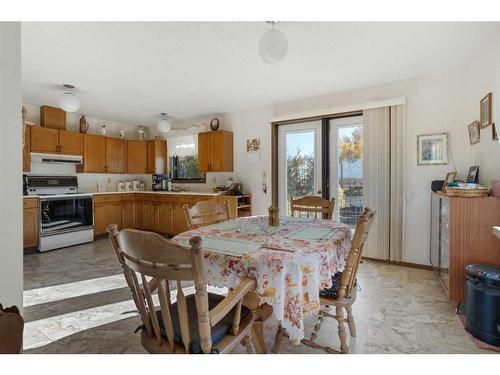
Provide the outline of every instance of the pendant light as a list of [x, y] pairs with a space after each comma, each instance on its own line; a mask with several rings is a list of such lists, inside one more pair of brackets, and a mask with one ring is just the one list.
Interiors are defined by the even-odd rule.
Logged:
[[60, 97], [58, 102], [60, 108], [67, 112], [76, 112], [80, 107], [80, 102], [75, 92], [74, 93], [75, 86], [68, 84], [62, 84], [65, 91]]
[[287, 39], [285, 35], [281, 30], [275, 29], [275, 25], [279, 22], [271, 21], [267, 21], [268, 24], [272, 25], [272, 28], [264, 33], [261, 38], [259, 42], [259, 52], [261, 57], [263, 61], [267, 63], [274, 64], [281, 62], [285, 57], [287, 53], [288, 47], [288, 43]]
[[171, 129], [171, 124], [167, 116], [167, 114], [162, 112], [161, 114], [162, 118], [158, 123], [157, 125], [158, 129], [161, 133], [165, 133], [170, 131]]

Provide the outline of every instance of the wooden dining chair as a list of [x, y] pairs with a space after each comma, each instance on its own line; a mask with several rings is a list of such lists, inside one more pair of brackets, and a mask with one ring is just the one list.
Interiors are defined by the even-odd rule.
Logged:
[[[368, 235], [374, 219], [375, 211], [369, 208], [365, 208], [363, 213], [358, 220], [353, 238], [351, 242], [351, 247], [347, 256], [345, 267], [342, 272], [337, 272], [332, 278], [332, 286], [331, 288], [320, 291], [320, 302], [321, 306], [316, 323], [311, 334], [310, 339], [303, 339], [302, 343], [313, 348], [320, 349], [328, 353], [348, 353], [348, 348], [344, 324], [345, 326], [346, 319], [351, 337], [356, 337], [356, 329], [352, 312], [352, 306], [356, 298], [356, 289], [357, 285], [356, 276], [360, 262], [364, 245]], [[330, 347], [321, 345], [315, 342], [317, 338], [324, 316], [336, 319], [338, 324], [338, 333], [340, 340], [340, 351]], [[276, 335], [275, 344], [275, 353], [278, 350], [284, 333], [280, 326]], [[330, 306], [335, 307], [335, 314], [329, 313]], [[344, 318], [344, 309], [347, 316]]]
[[[172, 243], [157, 233], [128, 229], [122, 231], [114, 230], [113, 235], [129, 276], [133, 295], [143, 324], [141, 328], [141, 344], [150, 353], [227, 353], [240, 342], [246, 346], [248, 352], [252, 352], [251, 333], [253, 322], [253, 313], [243, 305], [243, 298], [250, 292], [255, 290], [256, 283], [254, 279], [245, 278], [225, 296], [207, 292], [207, 278], [201, 237], [191, 237], [189, 249]], [[185, 295], [180, 282], [193, 281], [195, 285], [195, 294]], [[177, 283], [176, 303], [171, 300], [170, 283]], [[152, 280], [156, 285], [159, 308], [155, 306], [154, 297], [150, 286]]]
[[311, 214], [314, 214], [314, 218], [318, 218], [318, 214], [320, 214], [320, 218], [332, 219], [335, 202], [334, 197], [330, 200], [325, 199], [319, 196], [305, 196], [298, 199], [291, 198], [290, 200], [291, 216], [295, 216], [295, 213], [305, 212], [308, 218], [309, 218]]
[[207, 200], [198, 202], [190, 208], [188, 205], [184, 205], [184, 211], [189, 230], [208, 225], [222, 222], [230, 220], [230, 214], [228, 202], [220, 203], [213, 200]]

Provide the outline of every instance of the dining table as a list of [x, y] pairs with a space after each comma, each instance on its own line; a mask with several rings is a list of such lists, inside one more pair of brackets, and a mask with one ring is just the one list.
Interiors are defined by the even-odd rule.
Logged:
[[237, 286], [241, 279], [250, 277], [256, 279], [256, 289], [243, 303], [254, 313], [254, 327], [252, 337], [256, 351], [260, 353], [267, 353], [268, 349], [265, 344], [263, 322], [273, 314], [280, 323], [282, 329], [293, 344], [299, 344], [304, 337], [304, 319], [310, 315], [319, 312], [320, 304], [320, 290], [332, 286], [332, 276], [344, 267], [345, 259], [350, 248], [352, 233], [349, 225], [331, 220], [299, 217], [280, 217], [279, 225], [269, 226], [268, 215], [245, 217], [201, 227], [179, 234], [172, 238], [172, 242], [189, 247], [189, 239], [194, 236], [201, 236], [204, 253], [208, 284], [213, 286], [232, 288]]

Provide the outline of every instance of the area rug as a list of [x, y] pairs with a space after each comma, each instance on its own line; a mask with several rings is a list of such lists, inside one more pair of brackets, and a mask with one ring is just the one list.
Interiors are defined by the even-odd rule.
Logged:
[[464, 321], [465, 319], [463, 315], [458, 315], [458, 318], [462, 325], [465, 331], [476, 347], [480, 348], [481, 349], [493, 351], [498, 352], [500, 353], [500, 347], [491, 345], [480, 340], [471, 335], [465, 328], [465, 323]]

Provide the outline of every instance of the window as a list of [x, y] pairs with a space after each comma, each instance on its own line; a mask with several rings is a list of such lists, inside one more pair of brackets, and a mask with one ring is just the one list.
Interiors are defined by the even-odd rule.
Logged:
[[198, 133], [204, 129], [194, 127], [193, 128], [174, 130], [168, 133], [167, 137], [169, 158], [170, 162], [170, 173], [173, 182], [187, 182], [194, 183], [198, 182], [203, 183], [205, 182], [205, 174], [200, 172], [198, 166]]

